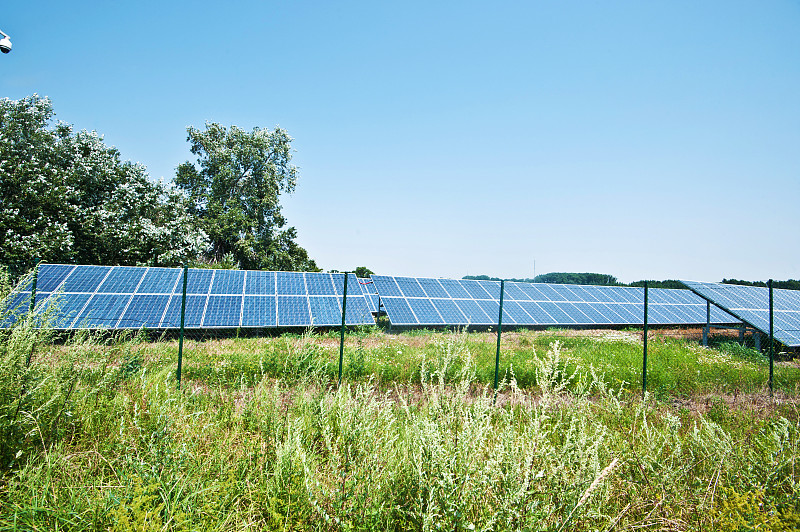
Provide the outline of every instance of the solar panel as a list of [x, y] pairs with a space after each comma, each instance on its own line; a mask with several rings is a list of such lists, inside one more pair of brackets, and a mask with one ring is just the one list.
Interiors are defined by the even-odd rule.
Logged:
[[363, 278], [358, 278], [358, 284], [365, 299], [368, 308], [371, 313], [376, 314], [379, 312], [379, 298], [373, 282], [369, 279]]
[[[504, 288], [503, 324], [512, 325], [637, 325], [643, 323], [643, 289], [622, 287], [537, 284], [506, 282]], [[377, 276], [371, 277], [392, 325], [494, 325], [498, 322], [500, 281], [489, 281]], [[704, 301], [687, 290], [650, 289], [648, 322], [655, 325], [688, 324], [703, 324], [706, 320], [706, 306]], [[714, 306], [712, 313], [712, 323], [734, 323], [739, 320]]]
[[[287, 327], [334, 326], [341, 324], [344, 274], [305, 272], [276, 272], [229, 270], [189, 269], [187, 273], [187, 288], [185, 328]], [[95, 328], [124, 329], [180, 327], [183, 274], [180, 268], [111, 267], [107, 266], [41, 264], [37, 273], [37, 309], [49, 302], [57, 303], [58, 311], [55, 316], [55, 327], [61, 329]], [[374, 324], [369, 302], [355, 276], [348, 276], [346, 325]], [[17, 308], [16, 316], [28, 310], [31, 292], [28, 285], [18, 290], [2, 304], [3, 316], [10, 314], [3, 309]], [[16, 319], [12, 313], [0, 326], [6, 327]], [[372, 288], [376, 307], [377, 312], [377, 294]]]
[[[765, 287], [744, 286], [692, 281], [680, 281], [694, 293], [720, 307], [766, 335], [769, 335], [769, 289]], [[800, 290], [773, 289], [773, 337], [785, 345], [792, 347], [800, 347]]]

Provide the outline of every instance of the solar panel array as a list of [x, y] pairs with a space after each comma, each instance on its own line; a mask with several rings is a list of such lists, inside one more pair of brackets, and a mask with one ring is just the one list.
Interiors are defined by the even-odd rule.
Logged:
[[[643, 323], [643, 288], [506, 282], [503, 305], [503, 323], [510, 325], [637, 325]], [[390, 321], [394, 325], [492, 325], [497, 323], [499, 312], [500, 281], [463, 280], [380, 276], [372, 275], [372, 279]], [[648, 322], [657, 325], [688, 324], [704, 324], [706, 320], [706, 301], [687, 290], [665, 289], [650, 289], [648, 296]], [[736, 323], [737, 319], [714, 306], [711, 317], [712, 323]]]
[[379, 310], [379, 297], [372, 279], [358, 278], [358, 283], [362, 293], [364, 296], [368, 307], [371, 313], [377, 314]]
[[[329, 273], [188, 269], [185, 328], [289, 327], [330, 326], [341, 325], [341, 308], [344, 274]], [[112, 267], [104, 266], [41, 264], [38, 270], [36, 301], [38, 307], [56, 298], [59, 302], [54, 324], [57, 329], [98, 328], [121, 329], [137, 329], [143, 327], [158, 329], [180, 328], [183, 270], [179, 268], [141, 267]], [[353, 276], [349, 276], [345, 323], [350, 325], [375, 324], [365, 298]], [[31, 291], [22, 291], [14, 295], [11, 305], [27, 305]]]
[[[765, 287], [744, 286], [715, 283], [690, 281], [682, 281], [687, 287], [695, 293], [725, 310], [755, 328], [768, 335], [770, 327], [769, 322], [769, 289]], [[773, 337], [785, 345], [795, 347], [800, 346], [800, 290], [773, 289]]]

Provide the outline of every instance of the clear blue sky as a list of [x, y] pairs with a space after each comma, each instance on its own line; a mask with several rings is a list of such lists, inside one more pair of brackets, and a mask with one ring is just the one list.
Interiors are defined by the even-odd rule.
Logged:
[[800, 278], [800, 5], [799, 1], [392, 2], [103, 2], [7, 1], [0, 12], [0, 28], [11, 36], [15, 49], [0, 58], [0, 96], [16, 99], [34, 93], [51, 97], [58, 119], [100, 133], [128, 159], [145, 164], [152, 178], [172, 179], [176, 165], [190, 159], [185, 128], [213, 121], [245, 128], [282, 126], [293, 136], [300, 176], [295, 194], [282, 200], [289, 223], [297, 228], [300, 242], [323, 269], [350, 269], [363, 264], [380, 274], [447, 277], [481, 274], [520, 278], [555, 271], [610, 273], [624, 281], [673, 278], [717, 281], [726, 276], [754, 280]]

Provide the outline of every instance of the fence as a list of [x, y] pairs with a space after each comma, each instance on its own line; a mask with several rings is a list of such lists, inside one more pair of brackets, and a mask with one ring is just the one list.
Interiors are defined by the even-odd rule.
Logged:
[[[735, 328], [719, 326], [711, 323], [711, 302], [707, 303], [707, 323], [700, 329], [694, 328], [689, 335], [685, 329], [660, 327], [655, 334], [660, 337], [679, 336], [685, 338], [693, 335], [705, 345], [709, 344], [712, 333], [716, 333], [716, 341], [734, 339], [738, 334], [738, 342], [744, 345], [747, 341], [758, 350], [765, 341], [769, 364], [769, 376], [767, 382], [771, 393], [774, 388], [774, 363], [776, 342], [773, 335], [774, 303], [772, 281], [769, 281], [769, 335], [762, 341], [762, 333], [743, 324]], [[178, 353], [176, 373], [177, 386], [181, 386], [183, 364], [184, 338], [188, 333], [195, 339], [210, 338], [215, 333], [199, 329], [186, 329], [186, 324], [188, 267], [184, 266], [182, 273], [182, 293], [180, 309], [180, 326], [178, 330]], [[649, 290], [646, 282], [643, 289], [644, 312], [642, 326], [642, 354], [641, 389], [643, 394], [647, 392], [648, 351], [651, 332], [648, 316]], [[341, 324], [339, 328], [339, 349], [337, 383], [341, 384], [343, 372], [345, 339], [347, 327], [345, 319], [347, 312], [347, 290], [355, 276], [346, 271], [341, 308]], [[505, 291], [505, 281], [500, 281], [499, 310], [496, 326], [496, 347], [493, 386], [496, 392], [498, 388], [501, 366], [501, 339], [503, 332], [503, 307]], [[24, 282], [30, 284], [30, 299], [26, 313], [33, 315], [37, 305], [37, 290], [38, 268]], [[26, 365], [30, 365], [32, 351], [27, 358]], [[21, 299], [18, 304], [25, 302]]]

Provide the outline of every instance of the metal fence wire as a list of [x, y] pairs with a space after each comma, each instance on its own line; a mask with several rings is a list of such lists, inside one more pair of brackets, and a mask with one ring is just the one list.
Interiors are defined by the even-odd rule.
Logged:
[[[767, 382], [771, 392], [775, 386], [774, 361], [796, 355], [796, 347], [783, 345], [775, 335], [777, 321], [780, 338], [800, 338], [800, 328], [795, 325], [800, 312], [796, 302], [796, 294], [787, 294], [785, 290], [776, 293], [770, 280], [766, 289], [752, 291], [752, 287], [706, 284], [701, 287], [689, 287], [707, 301], [707, 318], [705, 326], [676, 326], [654, 325], [649, 322], [650, 292], [646, 282], [642, 290], [643, 303], [641, 387], [643, 395], [647, 389], [648, 346], [651, 342], [677, 338], [698, 342], [705, 346], [716, 347], [731, 344], [764, 353], [768, 369]], [[126, 335], [139, 334], [151, 340], [177, 343], [176, 381], [179, 388], [183, 375], [183, 356], [186, 349], [200, 349], [205, 341], [246, 336], [274, 336], [277, 332], [301, 337], [303, 329], [257, 328], [238, 327], [234, 328], [201, 327], [188, 325], [187, 304], [192, 296], [188, 292], [189, 268], [183, 266], [180, 279], [179, 319], [176, 327], [148, 329], [147, 324], [131, 316], [124, 321], [115, 314], [92, 316], [91, 321], [71, 328], [99, 331], [111, 335], [113, 329], [127, 329]], [[25, 318], [36, 327], [50, 326], [60, 330], [60, 316], [71, 315], [84, 300], [61, 301], [56, 293], [45, 299], [37, 298], [38, 268], [36, 268], [5, 298], [0, 309], [0, 325], [6, 329]], [[345, 374], [345, 347], [349, 335], [359, 342], [359, 328], [348, 319], [348, 290], [367, 297], [370, 320], [362, 320], [365, 324], [377, 317], [380, 323], [382, 303], [373, 287], [362, 289], [372, 282], [368, 279], [360, 279], [348, 272], [344, 274], [343, 293], [340, 300], [340, 320], [337, 326], [329, 325], [323, 329], [330, 340], [338, 340], [338, 358], [335, 369], [336, 382], [340, 385]], [[501, 339], [504, 329], [505, 280], [499, 283], [499, 310], [494, 327], [497, 337], [493, 386], [497, 391], [501, 362]], [[723, 304], [722, 308], [743, 321], [737, 324], [711, 323], [711, 304]]]

